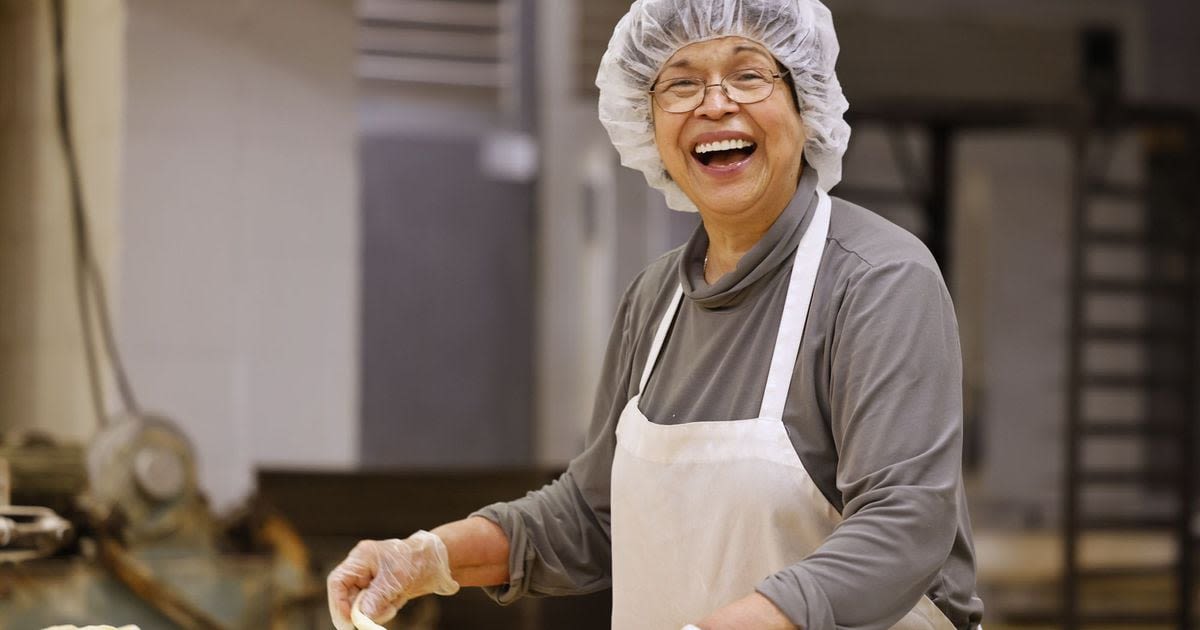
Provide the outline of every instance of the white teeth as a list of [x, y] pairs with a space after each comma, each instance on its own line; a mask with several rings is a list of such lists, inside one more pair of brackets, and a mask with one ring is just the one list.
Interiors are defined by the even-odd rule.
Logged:
[[697, 145], [693, 151], [697, 154], [701, 154], [716, 151], [723, 151], [737, 149], [748, 148], [754, 146], [754, 143], [740, 139], [733, 139], [731, 140], [716, 141]]

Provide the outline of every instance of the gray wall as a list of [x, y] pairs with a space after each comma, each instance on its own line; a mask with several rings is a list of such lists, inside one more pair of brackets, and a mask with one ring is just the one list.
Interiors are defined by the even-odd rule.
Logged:
[[1200, 3], [1189, 0], [1147, 0], [1148, 59], [1146, 69], [1148, 89], [1147, 96], [1156, 101], [1200, 107], [1200, 83], [1195, 78], [1200, 67], [1200, 39], [1197, 35], [1200, 30]]
[[362, 139], [362, 238], [361, 461], [365, 466], [396, 468], [497, 467], [530, 465], [532, 446], [533, 250], [533, 186], [527, 183], [495, 181], [480, 170], [481, 135], [419, 132], [401, 129], [386, 133], [374, 131]]
[[126, 42], [126, 110], [121, 181], [124, 201], [120, 224], [119, 328], [131, 374], [146, 407], [176, 419], [198, 448], [202, 484], [221, 507], [250, 491], [255, 465], [349, 466], [355, 459], [357, 439], [357, 306], [358, 268], [352, 3], [321, 0], [253, 0], [235, 3], [176, 0], [129, 0]]

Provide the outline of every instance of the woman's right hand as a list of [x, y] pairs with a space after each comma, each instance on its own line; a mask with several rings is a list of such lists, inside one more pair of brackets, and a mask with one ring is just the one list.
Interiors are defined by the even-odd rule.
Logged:
[[448, 595], [458, 592], [459, 586], [451, 575], [447, 550], [441, 539], [432, 533], [420, 531], [405, 539], [393, 539], [381, 541], [367, 540], [360, 541], [341, 564], [332, 571], [327, 579], [328, 601], [332, 620], [337, 630], [355, 630], [350, 618], [351, 606], [360, 591], [366, 591], [359, 603], [360, 612], [380, 624], [393, 618], [399, 609], [410, 599], [432, 593]]

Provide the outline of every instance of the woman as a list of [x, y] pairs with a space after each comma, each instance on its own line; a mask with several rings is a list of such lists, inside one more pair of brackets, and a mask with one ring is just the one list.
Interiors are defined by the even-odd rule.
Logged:
[[345, 630], [354, 600], [368, 618], [387, 619], [411, 596], [454, 593], [460, 585], [483, 585], [502, 604], [527, 594], [564, 595], [613, 588], [613, 628], [629, 628], [971, 628], [981, 621], [970, 530], [961, 480], [961, 369], [954, 311], [935, 262], [918, 240], [865, 210], [825, 194], [838, 181], [849, 129], [842, 118], [847, 106], [833, 69], [838, 49], [829, 12], [816, 0], [639, 0], [618, 24], [599, 71], [600, 115], [625, 165], [641, 170], [674, 209], [699, 211], [703, 222], [687, 244], [649, 265], [630, 286], [617, 313], [585, 450], [556, 482], [517, 501], [487, 507], [468, 518], [404, 540], [362, 542], [329, 577], [330, 608], [337, 627]]

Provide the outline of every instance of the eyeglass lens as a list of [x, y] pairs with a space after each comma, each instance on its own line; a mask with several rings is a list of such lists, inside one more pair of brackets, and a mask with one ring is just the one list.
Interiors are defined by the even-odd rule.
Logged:
[[761, 101], [769, 97], [773, 91], [776, 75], [760, 69], [742, 69], [725, 76], [719, 84], [707, 85], [700, 79], [692, 77], [664, 80], [655, 85], [652, 94], [659, 107], [670, 113], [684, 113], [692, 111], [702, 103], [709, 88], [719, 86], [728, 98], [740, 104], [749, 104]]

